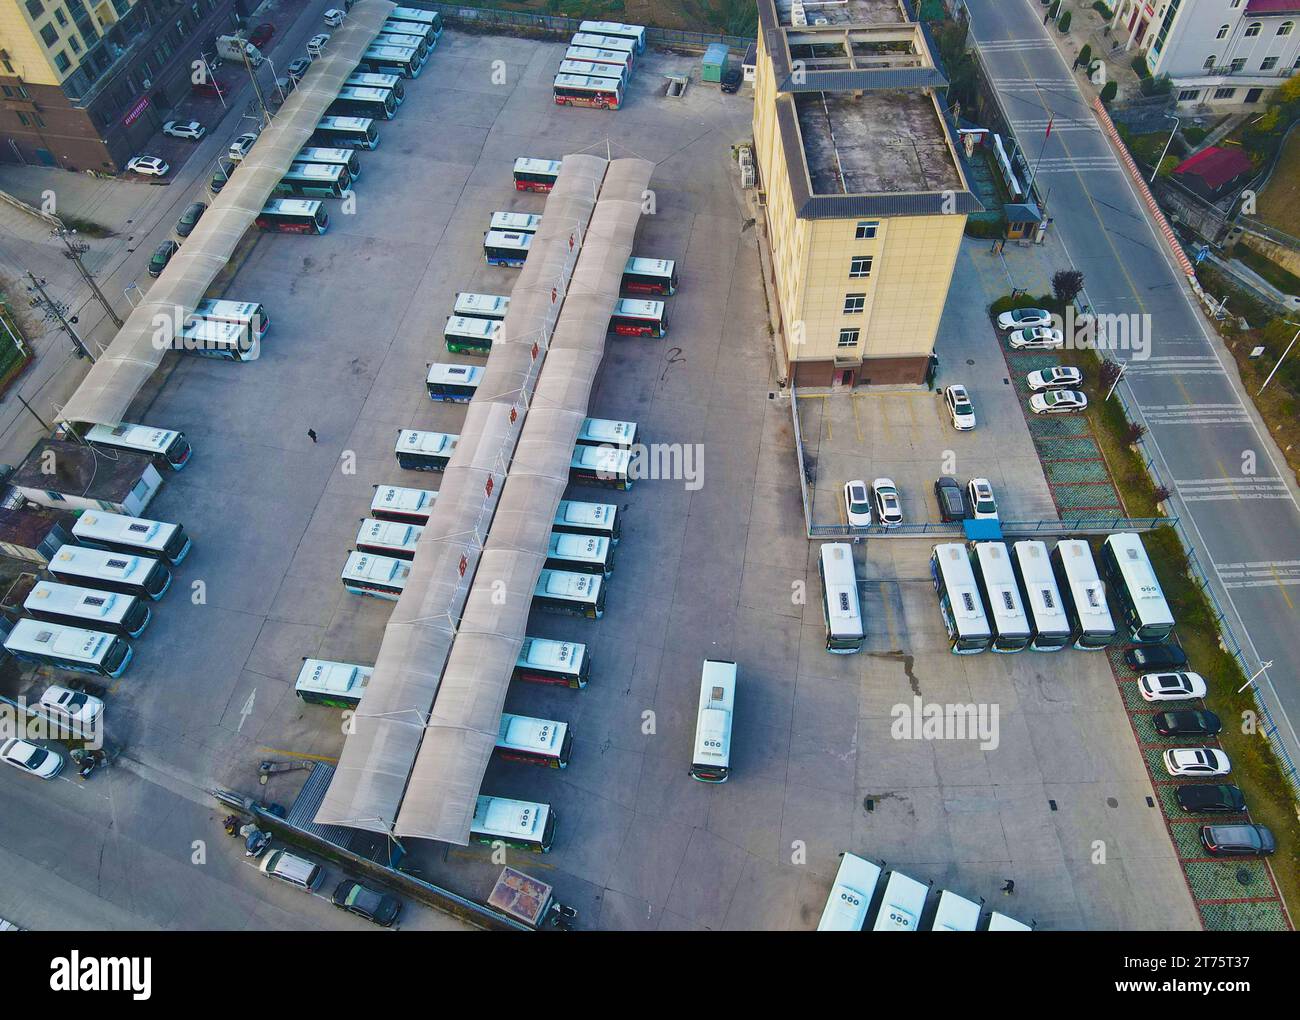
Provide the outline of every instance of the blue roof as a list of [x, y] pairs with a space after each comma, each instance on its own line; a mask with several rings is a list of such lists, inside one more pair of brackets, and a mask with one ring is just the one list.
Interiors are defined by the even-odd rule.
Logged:
[[964, 527], [966, 538], [971, 541], [1000, 541], [1003, 537], [999, 519], [967, 519], [964, 523]]
[[723, 63], [728, 59], [729, 53], [729, 47], [721, 43], [713, 43], [707, 47], [704, 58], [704, 63], [709, 64]]

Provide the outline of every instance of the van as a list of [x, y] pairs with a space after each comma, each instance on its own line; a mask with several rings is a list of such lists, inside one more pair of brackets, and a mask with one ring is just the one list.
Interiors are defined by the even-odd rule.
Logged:
[[279, 879], [306, 892], [315, 892], [323, 882], [325, 875], [322, 866], [306, 859], [292, 854], [285, 850], [272, 850], [262, 861], [260, 869], [264, 875]]

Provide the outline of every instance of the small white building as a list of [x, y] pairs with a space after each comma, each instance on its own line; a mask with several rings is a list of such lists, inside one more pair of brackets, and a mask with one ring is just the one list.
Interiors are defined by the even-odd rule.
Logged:
[[14, 472], [9, 481], [12, 488], [29, 501], [42, 506], [63, 510], [100, 509], [135, 517], [141, 516], [162, 485], [162, 479], [149, 456], [123, 450], [107, 453], [80, 442], [46, 439], [38, 443]]

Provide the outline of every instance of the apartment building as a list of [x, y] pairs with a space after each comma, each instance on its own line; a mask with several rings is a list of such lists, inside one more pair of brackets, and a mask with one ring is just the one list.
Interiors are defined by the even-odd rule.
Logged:
[[213, 53], [216, 36], [231, 31], [253, 0], [0, 0], [0, 160], [83, 170], [117, 171], [152, 136], [192, 87], [193, 64], [202, 52]]
[[1270, 92], [1300, 69], [1300, 0], [1119, 0], [1111, 26], [1112, 36], [1129, 49], [1139, 51], [1152, 75], [1168, 75], [1173, 83], [1175, 97], [1180, 105], [1254, 105], [1266, 101]]

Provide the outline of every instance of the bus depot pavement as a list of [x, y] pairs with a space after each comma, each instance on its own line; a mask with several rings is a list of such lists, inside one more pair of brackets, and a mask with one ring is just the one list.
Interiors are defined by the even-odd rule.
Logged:
[[[813, 928], [842, 852], [848, 848], [1047, 928], [1195, 928], [1198, 922], [1104, 657], [1080, 654], [953, 657], [948, 652], [927, 568], [928, 541], [868, 542], [856, 547], [869, 635], [863, 654], [835, 657], [824, 651], [815, 545], [804, 538], [789, 407], [774, 394], [755, 240], [745, 226], [729, 145], [749, 136], [749, 103], [696, 84], [682, 101], [659, 97], [663, 73], [693, 69], [697, 59], [648, 52], [634, 74], [627, 107], [615, 114], [553, 107], [546, 84], [563, 48], [521, 39], [461, 35], [449, 28], [375, 152], [363, 152], [355, 216], [333, 209], [325, 237], [264, 236], [235, 276], [226, 295], [265, 303], [273, 322], [259, 362], [242, 365], [177, 358], [165, 382], [133, 412], [137, 419], [186, 430], [196, 456], [151, 505], [151, 516], [185, 523], [196, 543], [110, 699], [111, 738], [125, 749], [117, 767], [85, 784], [0, 778], [20, 809], [0, 836], [0, 860], [32, 880], [22, 893], [0, 888], [0, 915], [68, 925], [285, 928], [353, 925], [325, 903], [252, 875], [204, 789], [218, 784], [288, 805], [304, 773], [284, 772], [257, 786], [257, 762], [332, 760], [342, 746], [340, 712], [298, 702], [291, 687], [304, 655], [372, 663], [391, 604], [346, 594], [338, 576], [377, 482], [436, 488], [438, 476], [398, 470], [392, 444], [402, 426], [457, 432], [464, 408], [430, 403], [423, 387], [427, 363], [449, 359], [440, 334], [455, 291], [508, 292], [513, 271], [483, 266], [480, 237], [494, 209], [544, 212], [543, 197], [514, 192], [509, 170], [516, 155], [555, 157], [586, 148], [655, 159], [656, 213], [642, 220], [637, 253], [678, 260], [680, 283], [666, 340], [611, 338], [591, 408], [593, 415], [638, 421], [646, 442], [701, 445], [704, 484], [642, 479], [627, 493], [570, 490], [574, 497], [618, 502], [625, 521], [603, 621], [534, 615], [529, 633], [586, 641], [595, 665], [586, 691], [513, 685], [505, 710], [572, 722], [576, 747], [565, 772], [494, 762], [484, 792], [552, 803], [560, 816], [554, 852], [542, 857], [510, 851], [509, 863], [554, 884], [558, 898], [579, 908], [581, 928]], [[712, 787], [688, 779], [702, 658], [734, 658], [740, 673], [730, 782]], [[998, 708], [997, 742], [893, 739], [891, 711], [923, 701]], [[408, 865], [423, 877], [481, 901], [501, 868], [487, 848], [410, 843]], [[945, 375], [971, 356], [980, 371], [968, 377], [989, 422], [1020, 416], [992, 335], [959, 325], [943, 341], [971, 346], [945, 362]], [[1049, 506], [1024, 433], [1002, 482], [1027, 515]], [[963, 477], [988, 463], [1002, 429], [974, 434], [958, 466]], [[947, 426], [930, 410], [896, 429], [948, 447]], [[950, 303], [983, 307], [987, 295], [962, 269]], [[868, 447], [836, 453], [861, 478], [875, 475]], [[455, 925], [420, 909], [404, 927]], [[492, 61], [506, 61], [507, 84], [493, 84]], [[206, 866], [192, 864], [193, 840], [204, 840]], [[875, 400], [938, 401], [922, 391]]]

